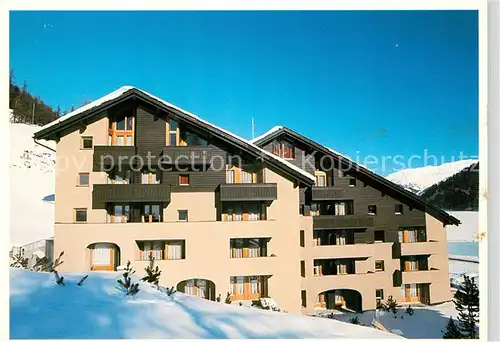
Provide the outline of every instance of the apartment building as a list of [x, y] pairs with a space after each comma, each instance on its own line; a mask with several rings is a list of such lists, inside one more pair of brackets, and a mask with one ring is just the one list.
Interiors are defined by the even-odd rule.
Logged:
[[445, 224], [459, 225], [460, 221], [440, 209], [427, 204], [418, 196], [405, 190], [338, 153], [288, 128], [278, 126], [251, 142], [281, 157], [315, 176], [315, 186], [301, 188], [299, 204], [300, 212], [301, 280], [302, 307], [304, 312], [310, 312], [316, 308], [332, 308], [342, 306], [358, 311], [375, 309], [378, 302], [387, 300], [389, 295], [400, 303], [419, 302], [425, 304], [437, 304], [451, 299], [448, 271], [448, 256]]
[[[392, 295], [397, 299], [433, 303], [450, 299], [445, 224], [459, 224], [458, 220], [380, 177], [362, 168], [353, 169], [340, 176], [314, 164], [321, 154], [332, 156], [332, 164], [341, 170], [342, 162], [337, 154], [286, 128], [275, 129], [251, 143], [159, 98], [137, 88], [125, 86], [41, 128], [33, 138], [56, 141], [56, 185], [54, 255], [65, 252], [61, 272], [113, 271], [130, 260], [138, 275], [143, 275], [151, 254], [162, 271], [159, 284], [176, 287], [178, 291], [212, 300], [229, 292], [235, 301], [249, 301], [264, 297], [274, 298], [281, 308], [292, 313], [311, 312], [315, 309], [343, 304], [356, 310], [374, 309], [377, 299]], [[301, 158], [315, 158], [311, 166], [305, 166]]]

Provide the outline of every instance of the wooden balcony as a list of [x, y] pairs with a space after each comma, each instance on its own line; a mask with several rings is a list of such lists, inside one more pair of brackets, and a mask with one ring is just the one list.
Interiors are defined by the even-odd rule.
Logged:
[[212, 152], [213, 148], [204, 146], [167, 146], [163, 148], [161, 155], [161, 162], [168, 165], [207, 165], [211, 164]]
[[160, 184], [95, 184], [93, 187], [92, 197], [93, 203], [120, 202], [170, 202], [170, 190], [169, 186]]
[[340, 188], [338, 188], [331, 186], [326, 186], [324, 187], [312, 187], [312, 201], [317, 200], [315, 201], [322, 200], [332, 200], [344, 198], [342, 197], [345, 196], [345, 190]]
[[363, 214], [364, 215], [343, 215], [339, 216], [331, 215], [322, 215], [313, 217], [313, 229], [323, 229], [327, 228], [332, 229], [337, 228], [341, 229], [346, 228], [352, 228], [373, 227], [374, 223], [374, 218], [371, 216]]
[[220, 201], [272, 201], [277, 199], [277, 183], [257, 183], [255, 184], [220, 184]]
[[123, 165], [130, 165], [130, 158], [136, 154], [136, 148], [133, 146], [94, 146], [93, 161], [93, 170], [94, 172], [103, 170], [112, 166], [118, 166], [120, 162]]

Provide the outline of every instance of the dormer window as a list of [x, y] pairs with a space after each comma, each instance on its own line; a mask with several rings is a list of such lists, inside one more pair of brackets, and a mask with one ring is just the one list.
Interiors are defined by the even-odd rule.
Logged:
[[276, 140], [271, 143], [271, 150], [273, 154], [283, 158], [286, 159], [293, 159], [295, 158], [294, 149], [294, 145], [291, 143], [287, 141], [280, 141]]

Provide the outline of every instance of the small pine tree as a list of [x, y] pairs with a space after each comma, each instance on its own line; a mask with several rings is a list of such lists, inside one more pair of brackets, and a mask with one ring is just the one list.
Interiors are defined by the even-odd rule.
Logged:
[[231, 296], [231, 295], [228, 291], [227, 296], [225, 300], [226, 305], [227, 304], [231, 304], [232, 301]]
[[389, 296], [385, 304], [386, 311], [392, 312], [395, 317], [397, 316], [397, 301], [391, 296]]
[[28, 263], [28, 258], [25, 258], [24, 255], [24, 249], [20, 248], [17, 254], [13, 255], [13, 261], [10, 265], [10, 267], [18, 268], [27, 269]]
[[154, 257], [151, 252], [149, 255], [149, 264], [145, 269], [145, 270], [147, 274], [142, 279], [142, 281], [145, 281], [151, 283], [157, 286], [159, 282], [159, 278], [161, 274], [161, 271], [157, 265], [155, 268], [154, 261]]
[[464, 282], [458, 289], [454, 296], [453, 301], [458, 312], [459, 329], [464, 338], [472, 339], [477, 338], [476, 333], [476, 325], [479, 321], [479, 290], [473, 278], [464, 275]]
[[84, 281], [88, 278], [88, 275], [86, 275], [78, 281], [77, 286], [82, 286]]
[[221, 301], [221, 294], [219, 294], [216, 299], [216, 300], [219, 304]]
[[406, 313], [411, 316], [414, 314], [414, 310], [411, 306], [410, 304], [406, 309]]
[[356, 316], [352, 318], [349, 321], [349, 323], [359, 325], [360, 323], [358, 316]]
[[443, 332], [443, 334], [442, 338], [445, 339], [461, 339], [464, 337], [455, 323], [451, 316], [450, 317], [446, 326], [446, 331]]
[[130, 261], [127, 261], [127, 265], [126, 266], [125, 271], [123, 274], [123, 280], [118, 278], [117, 282], [122, 286], [122, 288], [126, 290], [126, 295], [132, 295], [132, 296], [138, 293], [139, 291], [139, 285], [138, 283], [134, 284], [131, 282], [130, 274], [134, 274], [135, 272], [131, 266], [131, 265]]

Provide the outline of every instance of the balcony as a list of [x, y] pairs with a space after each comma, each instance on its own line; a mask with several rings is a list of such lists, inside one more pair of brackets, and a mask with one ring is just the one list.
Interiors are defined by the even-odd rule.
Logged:
[[124, 163], [129, 163], [129, 159], [136, 154], [136, 148], [133, 146], [94, 146], [93, 161], [93, 172], [99, 171], [106, 167], [113, 166], [117, 166], [120, 160]]
[[170, 190], [169, 186], [160, 184], [95, 184], [93, 187], [92, 197], [93, 203], [118, 202], [170, 202]]
[[331, 229], [336, 228], [348, 228], [369, 227], [373, 227], [374, 223], [374, 218], [371, 216], [363, 214], [364, 215], [342, 215], [338, 216], [332, 215], [322, 215], [313, 217], [313, 229], [322, 229], [327, 228]]
[[277, 199], [277, 183], [267, 183], [245, 184], [241, 184], [220, 184], [220, 201], [272, 201]]
[[200, 146], [167, 146], [162, 149], [161, 157], [162, 157], [161, 161], [168, 165], [208, 165], [211, 163], [212, 151], [212, 147]]
[[313, 249], [313, 258], [358, 258], [369, 257], [374, 254], [374, 244], [351, 244], [349, 245], [325, 245], [315, 246]]
[[345, 192], [343, 189], [330, 186], [326, 186], [324, 187], [312, 187], [312, 200], [330, 200], [341, 199], [343, 195], [344, 197]]
[[427, 283], [431, 283], [436, 280], [436, 277], [439, 271], [440, 270], [432, 269], [431, 270], [427, 270], [411, 271], [402, 272], [402, 284], [412, 284]]
[[439, 249], [438, 242], [434, 241], [428, 241], [428, 242], [400, 243], [401, 252], [401, 256], [416, 255], [426, 255], [437, 254]]

